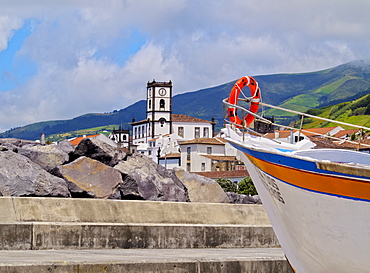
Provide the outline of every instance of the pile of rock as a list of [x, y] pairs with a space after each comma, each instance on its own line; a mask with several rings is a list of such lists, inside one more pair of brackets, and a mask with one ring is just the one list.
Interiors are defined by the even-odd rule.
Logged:
[[147, 157], [137, 153], [128, 155], [124, 151], [97, 139], [84, 138], [75, 149], [67, 140], [55, 145], [42, 145], [36, 142], [10, 138], [0, 140], [0, 196], [38, 196], [84, 198], [94, 198], [132, 200], [175, 201], [182, 202], [257, 203], [254, 199], [239, 197], [230, 198], [215, 181], [195, 174], [191, 174], [179, 169], [167, 170]]

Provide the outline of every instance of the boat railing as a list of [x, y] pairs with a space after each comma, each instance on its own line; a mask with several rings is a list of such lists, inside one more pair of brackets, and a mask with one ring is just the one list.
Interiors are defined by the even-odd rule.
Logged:
[[[239, 114], [240, 117], [244, 117], [248, 114], [255, 116], [255, 121], [263, 122], [271, 126], [275, 126], [287, 130], [298, 131], [298, 141], [302, 133], [306, 133], [311, 135], [314, 133], [303, 128], [304, 118], [310, 118], [327, 122], [352, 128], [356, 128], [359, 132], [359, 136], [357, 141], [339, 138], [325, 134], [317, 133], [314, 134], [328, 139], [349, 143], [356, 145], [356, 149], [365, 148], [370, 149], [370, 144], [361, 143], [363, 134], [366, 132], [370, 132], [370, 128], [363, 126], [348, 123], [334, 120], [313, 115], [272, 105], [263, 102], [259, 102], [259, 105], [270, 108], [294, 114], [300, 116], [296, 121], [300, 120], [298, 128], [288, 125], [279, 124], [264, 117], [258, 113], [254, 113], [248, 109], [240, 105], [235, 104], [231, 104], [228, 102], [228, 98], [223, 100], [224, 120], [224, 125], [229, 124], [245, 133], [246, 132], [252, 133], [259, 136], [267, 138], [266, 135], [255, 131], [244, 124], [239, 124], [230, 121], [230, 118], [228, 109], [232, 108], [236, 109], [236, 114]], [[250, 103], [252, 98], [240, 98], [238, 100], [243, 102]], [[280, 140], [272, 139], [274, 141], [280, 143]]]

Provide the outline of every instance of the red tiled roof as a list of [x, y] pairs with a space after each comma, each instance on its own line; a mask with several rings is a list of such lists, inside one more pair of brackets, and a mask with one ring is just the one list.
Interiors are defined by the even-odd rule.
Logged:
[[[288, 130], [278, 130], [280, 131], [276, 131], [278, 134], [278, 138], [286, 138], [290, 136], [290, 132], [292, 131]], [[272, 139], [276, 138], [275, 132], [272, 133], [269, 133], [265, 134], [266, 137]]]
[[198, 138], [194, 139], [182, 142], [180, 145], [199, 144], [217, 145], [225, 145], [225, 143], [224, 139], [220, 138]]
[[179, 153], [168, 153], [170, 154], [166, 154], [165, 156], [159, 157], [162, 158], [180, 158], [181, 156], [181, 154]]
[[349, 130], [342, 130], [335, 134], [334, 137], [338, 138], [342, 138], [341, 137], [349, 135], [349, 136], [353, 134], [354, 133], [359, 132], [359, 130], [357, 129], [353, 129]]
[[131, 125], [135, 125], [144, 124], [148, 122], [148, 120], [147, 119], [143, 119], [145, 120], [137, 121], [130, 123]]
[[339, 148], [332, 140], [325, 138], [324, 138], [320, 136], [309, 136], [310, 141], [311, 141], [316, 144], [315, 149], [330, 148]]
[[68, 141], [74, 146], [78, 145], [82, 140], [82, 139], [87, 138], [94, 138], [100, 135], [98, 134], [94, 134], [96, 135], [89, 135], [85, 136], [77, 137], [75, 139]]
[[213, 160], [220, 161], [238, 161], [236, 157], [234, 156], [225, 156], [209, 155], [201, 155], [208, 158], [209, 158]]
[[[338, 127], [326, 127], [324, 128], [314, 128], [302, 129], [305, 131], [300, 133], [304, 135], [307, 136], [324, 135], [328, 133], [332, 130]], [[290, 136], [291, 132], [291, 130], [280, 130], [276, 131], [278, 134], [278, 138], [286, 138]], [[267, 133], [265, 136], [268, 138], [272, 139], [276, 138], [275, 136], [275, 132], [273, 133]], [[295, 129], [297, 130], [293, 130], [293, 132], [297, 132], [299, 130]]]
[[171, 114], [171, 118], [173, 122], [195, 122], [200, 123], [198, 122], [205, 123], [210, 123], [210, 121], [205, 120], [189, 116], [181, 114]]
[[209, 178], [214, 178], [212, 179], [219, 178], [235, 178], [244, 177], [242, 178], [249, 176], [249, 174], [247, 170], [235, 170], [233, 171], [222, 171], [204, 172], [193, 172], [196, 174]]
[[[309, 137], [312, 142], [316, 144], [315, 149], [325, 148], [342, 149], [350, 149], [355, 150], [359, 148], [362, 149], [369, 149], [370, 141], [369, 139], [363, 139], [360, 144], [356, 143], [352, 143], [345, 141], [336, 141], [318, 136], [311, 136]], [[362, 144], [368, 144], [366, 145], [360, 145]]]
[[[349, 149], [355, 149], [353, 150], [362, 149], [370, 149], [370, 140], [368, 139], [363, 139], [359, 142], [361, 143], [352, 143], [344, 141], [345, 142], [336, 143], [338, 148]], [[353, 142], [358, 142], [358, 140], [354, 140]], [[366, 144], [367, 145], [362, 145], [362, 144]]]
[[[325, 127], [323, 128], [314, 128], [304, 129], [302, 130], [308, 131], [312, 133], [312, 135], [323, 135], [328, 133], [332, 130], [338, 127]], [[303, 132], [306, 136], [310, 135], [309, 133], [305, 132]]]

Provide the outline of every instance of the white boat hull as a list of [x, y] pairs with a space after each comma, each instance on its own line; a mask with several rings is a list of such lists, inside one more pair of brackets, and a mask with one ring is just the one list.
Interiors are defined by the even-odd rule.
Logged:
[[[370, 155], [351, 151], [339, 150], [311, 150], [287, 151], [287, 147], [265, 146], [269, 143], [260, 142], [258, 137], [248, 137], [238, 138], [231, 133], [234, 138], [225, 137], [240, 153], [240, 158], [244, 162], [256, 188], [279, 241], [293, 269], [297, 272], [311, 272], [315, 273], [326, 272], [370, 272], [370, 178], [365, 176], [370, 172], [369, 165], [364, 167], [365, 163], [370, 162]], [[340, 160], [342, 164], [332, 163], [333, 159]], [[355, 161], [359, 164], [348, 163]]]
[[[352, 200], [305, 190], [285, 183], [264, 173], [255, 166], [245, 157], [244, 161], [248, 166], [248, 170], [256, 187], [272, 225], [281, 245], [293, 268], [298, 272], [369, 272], [370, 268], [370, 202]], [[276, 186], [284, 203], [271, 193], [272, 182]]]

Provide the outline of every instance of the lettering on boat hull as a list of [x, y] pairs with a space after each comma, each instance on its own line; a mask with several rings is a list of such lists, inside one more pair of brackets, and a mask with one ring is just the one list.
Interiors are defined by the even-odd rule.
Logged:
[[280, 192], [279, 188], [277, 184], [276, 179], [260, 170], [261, 169], [256, 168], [257, 172], [262, 183], [266, 189], [275, 199], [284, 204], [285, 204], [285, 202]]

